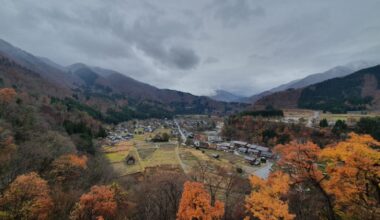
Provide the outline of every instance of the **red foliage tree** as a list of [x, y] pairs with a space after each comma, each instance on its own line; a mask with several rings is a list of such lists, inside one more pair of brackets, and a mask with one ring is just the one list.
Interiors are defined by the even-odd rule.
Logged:
[[116, 185], [110, 186], [93, 186], [89, 192], [81, 196], [79, 201], [76, 205], [72, 213], [70, 218], [74, 220], [81, 220], [104, 219], [112, 219], [116, 217], [119, 209], [126, 209], [126, 197], [124, 192]]

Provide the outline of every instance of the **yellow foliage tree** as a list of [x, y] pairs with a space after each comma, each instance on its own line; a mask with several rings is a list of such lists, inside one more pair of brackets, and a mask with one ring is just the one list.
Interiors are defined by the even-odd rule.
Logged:
[[211, 198], [209, 193], [204, 189], [204, 184], [197, 182], [193, 182], [187, 181], [184, 185], [183, 193], [181, 199], [178, 212], [177, 213], [177, 220], [214, 220], [221, 219], [224, 213], [224, 204], [216, 199], [214, 207], [211, 204]]
[[335, 197], [335, 205], [340, 215], [348, 217], [358, 217], [361, 219], [380, 219], [380, 152], [371, 147], [379, 147], [380, 143], [368, 135], [358, 135], [351, 132], [349, 140], [341, 142], [334, 146], [323, 149], [320, 155], [321, 160], [327, 164], [326, 170], [329, 178], [324, 184], [327, 192]]
[[[289, 190], [289, 176], [285, 174], [280, 171], [276, 171], [278, 172], [271, 173], [267, 180], [264, 180], [256, 176], [250, 176], [250, 182], [252, 187], [252, 191], [250, 195], [246, 199], [246, 208], [250, 214], [255, 217], [262, 220], [278, 220], [276, 219], [290, 220], [295, 218], [295, 215], [289, 213], [288, 208], [288, 204], [284, 199]], [[250, 219], [247, 216], [246, 219]]]

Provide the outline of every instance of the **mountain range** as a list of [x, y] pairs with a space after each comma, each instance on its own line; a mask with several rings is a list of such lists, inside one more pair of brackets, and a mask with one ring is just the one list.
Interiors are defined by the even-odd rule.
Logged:
[[215, 95], [210, 97], [198, 96], [183, 92], [167, 89], [160, 89], [132, 78], [126, 75], [113, 70], [77, 63], [67, 66], [62, 66], [47, 58], [35, 56], [12, 45], [6, 41], [0, 40], [0, 87], [12, 87], [24, 92], [35, 94], [42, 94], [66, 104], [84, 110], [95, 118], [109, 122], [115, 123], [133, 118], [162, 117], [171, 117], [177, 114], [230, 114], [246, 109], [251, 105], [245, 102], [254, 103], [254, 108], [261, 109], [270, 106], [277, 108], [302, 108], [317, 109], [335, 112], [342, 112], [360, 110], [380, 110], [379, 80], [380, 66], [365, 68], [372, 64], [365, 62], [357, 62], [335, 67], [323, 73], [313, 74], [301, 79], [290, 82], [253, 96], [247, 98], [222, 90], [217, 90]]
[[227, 114], [236, 112], [246, 107], [246, 104], [238, 103], [231, 103], [216, 101], [204, 96], [196, 96], [188, 93], [167, 89], [160, 89], [153, 86], [136, 80], [126, 75], [113, 70], [87, 65], [82, 63], [78, 63], [68, 66], [62, 66], [47, 58], [35, 56], [12, 45], [4, 40], [0, 40], [0, 82], [2, 87], [14, 87], [21, 91], [37, 93], [47, 95], [51, 97], [76, 103], [86, 109], [91, 109], [91, 112], [97, 112], [97, 116], [110, 122], [116, 122], [125, 120], [132, 117], [170, 117], [176, 114]]
[[216, 89], [215, 94], [216, 95], [208, 96], [212, 99], [217, 101], [230, 102], [237, 102], [248, 103], [248, 97], [241, 96], [227, 91], [225, 90], [217, 90]]

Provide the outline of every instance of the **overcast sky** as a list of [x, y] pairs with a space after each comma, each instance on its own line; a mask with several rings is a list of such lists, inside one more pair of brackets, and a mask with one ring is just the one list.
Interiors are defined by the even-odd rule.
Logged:
[[36, 55], [47, 57], [63, 66], [78, 62], [113, 69], [139, 80], [163, 88], [175, 89], [201, 95], [211, 94], [215, 89], [222, 89], [241, 94], [250, 95], [310, 74], [324, 71], [335, 66], [358, 60], [380, 60], [380, 0], [260, 0], [133, 0], [0, 0], [0, 38]]

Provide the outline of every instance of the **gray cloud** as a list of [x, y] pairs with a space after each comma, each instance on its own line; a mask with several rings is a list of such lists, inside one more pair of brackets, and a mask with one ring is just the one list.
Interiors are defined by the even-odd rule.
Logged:
[[220, 60], [218, 58], [214, 57], [207, 57], [204, 61], [204, 63], [209, 64], [218, 63]]
[[376, 0], [358, 1], [354, 0], [318, 1], [295, 0], [291, 1], [217, 0], [165, 0], [161, 1], [151, 0], [65, 0], [33, 0], [2, 0], [0, 10], [0, 38], [39, 56], [48, 57], [57, 62], [64, 65], [80, 62], [117, 70], [134, 78], [162, 88], [177, 89], [201, 95], [210, 94], [216, 89], [224, 89], [240, 94], [249, 95], [304, 76], [321, 71], [356, 60], [380, 60], [380, 16], [378, 12], [380, 2]]
[[177, 67], [181, 69], [189, 69], [193, 68], [197, 65], [198, 65], [200, 58], [196, 55], [194, 51], [190, 49], [179, 47], [172, 47], [169, 51], [168, 58], [168, 62]]
[[265, 9], [260, 6], [251, 6], [252, 1], [246, 0], [215, 0], [211, 7], [215, 9], [214, 17], [221, 20], [224, 26], [229, 27], [234, 27], [238, 25], [248, 23], [251, 18], [257, 16], [261, 16], [265, 15]]

